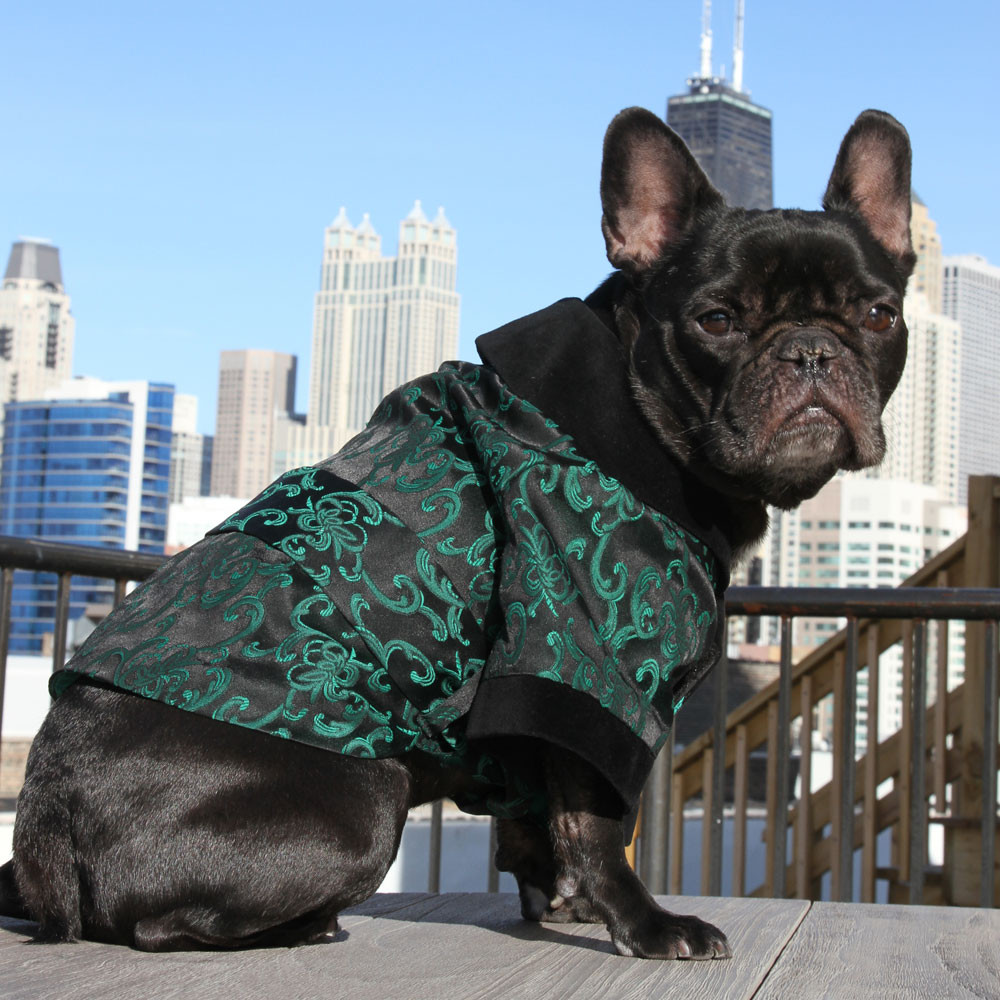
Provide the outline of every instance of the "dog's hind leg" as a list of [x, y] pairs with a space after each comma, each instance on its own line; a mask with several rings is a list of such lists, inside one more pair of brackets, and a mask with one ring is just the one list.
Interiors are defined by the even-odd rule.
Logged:
[[[376, 892], [396, 853], [410, 798], [411, 776], [399, 761], [358, 760], [201, 717], [131, 695], [77, 683], [57, 701], [35, 743], [15, 828], [14, 870], [24, 903], [41, 923], [41, 935], [62, 940], [82, 935], [157, 950], [298, 944], [315, 940], [336, 927], [336, 913]], [[74, 924], [68, 894], [74, 886], [78, 901]], [[48, 816], [63, 816], [54, 829]]]
[[39, 923], [36, 940], [49, 942], [65, 942], [77, 939], [82, 933], [80, 882], [75, 860], [70, 827], [66, 770], [54, 759], [49, 759], [45, 748], [57, 746], [62, 734], [61, 727], [47, 719], [33, 742], [29, 755], [25, 783], [19, 796], [14, 831], [14, 858], [5, 869], [14, 883], [13, 892], [16, 901], [30, 917]]
[[[134, 927], [134, 946], [140, 950], [151, 952], [206, 949], [234, 949], [250, 947], [286, 947], [317, 942], [339, 931], [336, 903], [296, 917], [287, 922], [261, 930], [254, 927], [253, 919], [240, 926], [228, 919], [214, 906], [184, 905], [161, 915], [142, 918]], [[248, 931], [241, 936], [240, 930]]]

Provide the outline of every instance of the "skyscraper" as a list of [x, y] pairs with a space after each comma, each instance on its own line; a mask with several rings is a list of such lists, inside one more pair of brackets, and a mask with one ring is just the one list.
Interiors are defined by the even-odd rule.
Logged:
[[50, 387], [71, 376], [75, 322], [70, 311], [70, 300], [64, 289], [58, 248], [43, 240], [25, 238], [13, 244], [0, 293], [0, 405], [10, 400], [37, 399]]
[[959, 322], [961, 329], [961, 346], [960, 405], [958, 473], [961, 503], [966, 501], [968, 475], [1000, 473], [1000, 423], [997, 419], [997, 372], [1000, 365], [1000, 269], [976, 254], [942, 257], [943, 269], [942, 297], [944, 313]]
[[221, 351], [216, 428], [212, 458], [211, 494], [252, 498], [274, 479], [273, 469], [276, 421], [294, 412], [296, 365], [296, 358], [292, 355], [266, 350]]
[[343, 208], [326, 231], [320, 288], [315, 299], [308, 426], [330, 428], [331, 434], [327, 446], [332, 452], [364, 427], [381, 399], [396, 386], [434, 369], [457, 352], [459, 297], [455, 291], [457, 258], [456, 234], [441, 208], [432, 222], [427, 220], [418, 201], [400, 225], [398, 257], [382, 257], [381, 240], [366, 214], [358, 227], [352, 226]]
[[913, 248], [917, 255], [917, 260], [909, 285], [910, 290], [923, 293], [931, 310], [936, 313], [942, 313], [942, 251], [940, 239], [935, 221], [931, 218], [927, 206], [914, 191], [911, 203], [911, 233]]
[[207, 495], [210, 491], [211, 463], [213, 436], [197, 433], [197, 417], [198, 399], [192, 395], [175, 393], [172, 428], [169, 497], [171, 503], [180, 503], [184, 498]]
[[[173, 385], [144, 382], [111, 382], [79, 377], [46, 391], [44, 398], [5, 404], [4, 433], [0, 482], [0, 534], [161, 554], [166, 537]], [[12, 595], [11, 650], [39, 653], [44, 635], [53, 631], [57, 582], [56, 575], [16, 571]], [[88, 604], [111, 604], [113, 582], [74, 576], [71, 589], [71, 619], [81, 616]]]
[[684, 140], [705, 172], [730, 205], [753, 209], [769, 209], [773, 207], [772, 155], [772, 112], [753, 102], [743, 88], [743, 2], [738, 0], [734, 44], [732, 81], [712, 74], [711, 49], [710, 3], [706, 0], [702, 34], [700, 73], [687, 80], [688, 93], [668, 98], [666, 121]]
[[886, 456], [880, 466], [863, 473], [870, 478], [896, 479], [936, 487], [942, 500], [958, 504], [962, 490], [959, 462], [961, 383], [961, 332], [959, 323], [932, 309], [925, 295], [914, 289], [912, 281], [903, 306], [909, 334], [906, 364], [900, 381], [882, 416], [887, 442]]

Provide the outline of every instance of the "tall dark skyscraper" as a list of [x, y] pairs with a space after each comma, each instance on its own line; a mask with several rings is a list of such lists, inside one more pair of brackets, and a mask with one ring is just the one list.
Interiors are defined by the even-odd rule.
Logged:
[[687, 79], [689, 93], [668, 98], [666, 122], [683, 138], [702, 167], [730, 205], [754, 209], [770, 209], [773, 205], [771, 126], [772, 112], [754, 103], [742, 88], [743, 28], [743, 1], [738, 0], [733, 59], [733, 81], [711, 74], [710, 1], [706, 0], [702, 34], [700, 75]]

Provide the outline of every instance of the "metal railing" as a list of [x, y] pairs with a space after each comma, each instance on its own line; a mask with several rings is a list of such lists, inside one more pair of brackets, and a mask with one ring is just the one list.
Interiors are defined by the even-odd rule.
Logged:
[[[782, 620], [778, 679], [726, 714], [725, 700], [726, 669], [718, 670], [714, 724], [682, 749], [657, 761], [645, 798], [644, 821], [640, 829], [637, 868], [654, 891], [679, 892], [685, 856], [684, 804], [694, 805], [701, 820], [700, 892], [721, 892], [723, 792], [726, 771], [733, 770], [731, 894], [747, 895], [747, 777], [755, 750], [766, 762], [763, 880], [748, 894], [822, 899], [827, 890], [834, 899], [852, 899], [856, 880], [861, 901], [874, 902], [885, 888], [891, 901], [994, 906], [1000, 875], [996, 867], [997, 797], [997, 624], [1000, 589], [1000, 476], [973, 476], [968, 483], [968, 531], [894, 590], [763, 591], [732, 588], [726, 598], [730, 613], [771, 614]], [[821, 614], [846, 618], [848, 626], [793, 664], [790, 632], [794, 618]], [[878, 733], [880, 658], [890, 649], [900, 676], [901, 723], [890, 733]], [[813, 761], [814, 715], [830, 713], [832, 780], [815, 788]], [[791, 803], [787, 770], [795, 721], [799, 720], [799, 793]], [[940, 867], [931, 868], [928, 859], [928, 824], [938, 824], [943, 834]], [[867, 712], [864, 754], [859, 759], [854, 727], [860, 709]], [[966, 620], [963, 651], [948, 623]], [[858, 706], [858, 674], [868, 682], [864, 701]], [[935, 644], [934, 674], [927, 661]], [[860, 851], [860, 869], [855, 877], [855, 855]]]
[[[980, 717], [975, 726], [983, 733], [981, 775], [995, 779], [981, 781], [980, 871], [993, 872], [997, 799], [997, 623], [1000, 618], [1000, 588], [915, 587], [879, 590], [734, 587], [727, 594], [728, 615], [776, 616], [781, 618], [779, 678], [771, 688], [726, 716], [726, 662], [716, 668], [714, 727], [675, 755], [669, 745], [658, 758], [644, 797], [636, 860], [639, 873], [653, 892], [680, 892], [684, 802], [700, 796], [703, 809], [702, 892], [721, 894], [724, 781], [727, 767], [734, 769], [734, 886], [738, 895], [744, 891], [747, 798], [746, 779], [750, 751], [764, 744], [768, 754], [768, 873], [759, 894], [808, 896], [816, 880], [817, 822], [830, 829], [823, 866], [832, 873], [834, 899], [852, 899], [854, 851], [860, 839], [864, 872], [862, 896], [869, 899], [876, 874], [874, 839], [880, 827], [877, 785], [891, 777], [901, 787], [892, 807], [906, 842], [899, 845], [911, 902], [922, 901], [927, 832], [926, 759], [929, 746], [934, 750], [932, 787], [939, 813], [945, 811], [945, 785], [954, 781], [957, 752], [945, 744], [962, 730], [963, 717], [955, 707], [958, 693], [942, 687], [941, 651], [947, 644], [940, 640], [937, 701], [927, 709], [927, 622], [985, 622], [984, 636], [966, 649], [981, 659]], [[71, 578], [78, 575], [114, 580], [114, 603], [123, 599], [128, 582], [146, 579], [165, 561], [165, 557], [55, 543], [0, 537], [0, 725], [2, 720], [14, 569], [56, 573], [58, 584], [52, 662], [55, 670], [65, 661]], [[878, 758], [877, 713], [870, 702], [868, 753], [855, 765], [856, 680], [862, 663], [869, 669], [869, 700], [877, 689], [878, 655], [903, 637], [906, 686], [904, 742], [894, 733], [891, 751], [912, 764], [886, 773]], [[831, 692], [836, 699], [834, 777], [829, 787], [810, 793], [808, 740], [802, 740], [802, 795], [793, 808], [789, 803], [789, 767], [792, 717], [799, 715], [808, 734], [814, 705]], [[792, 621], [801, 616], [848, 618], [847, 628], [798, 664], [792, 664]], [[442, 811], [437, 803], [432, 809], [428, 888], [435, 892], [440, 886]], [[496, 891], [499, 877], [492, 863], [495, 825], [486, 867], [488, 889]], [[993, 906], [993, 882], [983, 877], [980, 905]], [[947, 552], [925, 570], [943, 581]], [[795, 862], [788, 866], [786, 826], [793, 825]], [[949, 566], [965, 550], [956, 542]], [[862, 801], [861, 823], [855, 813], [859, 796]]]
[[[637, 868], [652, 892], [681, 892], [683, 802], [700, 796], [702, 808], [702, 892], [714, 896], [722, 893], [724, 788], [727, 767], [734, 768], [733, 894], [744, 895], [748, 764], [752, 748], [767, 747], [767, 868], [761, 895], [812, 897], [818, 872], [809, 862], [818, 828], [808, 813], [816, 798], [809, 787], [812, 707], [829, 693], [836, 697], [834, 778], [826, 793], [829, 803], [828, 863], [834, 900], [851, 901], [854, 893], [854, 854], [860, 839], [866, 900], [874, 899], [877, 786], [888, 777], [878, 771], [877, 721], [878, 659], [894, 636], [878, 632], [884, 622], [905, 622], [904, 651], [904, 739], [900, 754], [911, 766], [894, 772], [906, 781], [906, 878], [910, 903], [922, 903], [928, 821], [925, 766], [929, 748], [935, 749], [933, 783], [939, 812], [944, 815], [947, 772], [946, 734], [961, 727], [947, 721], [949, 693], [941, 686], [933, 706], [927, 708], [927, 622], [984, 622], [985, 628], [981, 722], [984, 735], [982, 774], [994, 780], [983, 780], [980, 827], [982, 872], [993, 872], [997, 801], [997, 623], [1000, 618], [1000, 588], [829, 589], [733, 587], [725, 597], [728, 615], [781, 617], [779, 677], [775, 683], [726, 717], [726, 660], [714, 670], [714, 726], [676, 756], [669, 744], [658, 758], [645, 793]], [[793, 664], [791, 635], [794, 617], [847, 617], [846, 629], [798, 665]], [[868, 750], [860, 762], [855, 762], [858, 671], [862, 664], [868, 667]], [[801, 793], [794, 810], [790, 806], [788, 765], [792, 755], [791, 723], [795, 714], [803, 719]], [[835, 677], [817, 682], [812, 667], [832, 654], [840, 658]], [[993, 881], [983, 877], [979, 905], [993, 906]], [[796, 864], [788, 865], [787, 825], [793, 825]], [[793, 687], [798, 684], [798, 711], [793, 713]], [[940, 657], [937, 675], [942, 685], [946, 676]], [[927, 713], [935, 739], [927, 740]], [[946, 642], [939, 636], [939, 654], [946, 653]], [[861, 824], [854, 807], [862, 799]], [[868, 639], [862, 652], [861, 633]]]
[[66, 658], [72, 576], [85, 576], [114, 581], [114, 605], [119, 604], [124, 597], [128, 583], [146, 579], [167, 560], [166, 556], [11, 537], [0, 535], [0, 738], [2, 738], [2, 725], [11, 619], [11, 603], [15, 570], [55, 573], [58, 577], [52, 648], [53, 671], [60, 669]]

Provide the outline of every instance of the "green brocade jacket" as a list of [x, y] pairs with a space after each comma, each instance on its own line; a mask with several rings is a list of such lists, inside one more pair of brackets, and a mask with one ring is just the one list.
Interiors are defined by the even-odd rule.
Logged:
[[356, 757], [382, 758], [418, 750], [474, 773], [478, 790], [458, 803], [470, 811], [520, 816], [537, 809], [538, 788], [504, 770], [501, 738], [528, 735], [574, 750], [600, 770], [620, 792], [625, 810], [634, 804], [679, 705], [716, 660], [730, 548], [718, 525], [715, 497], [677, 472], [633, 407], [621, 345], [580, 300], [566, 300], [479, 339], [484, 365], [454, 362], [389, 394], [362, 433], [320, 465], [289, 471], [195, 545], [171, 559], [99, 626], [51, 686], [55, 695], [80, 678], [91, 678], [186, 711]]

